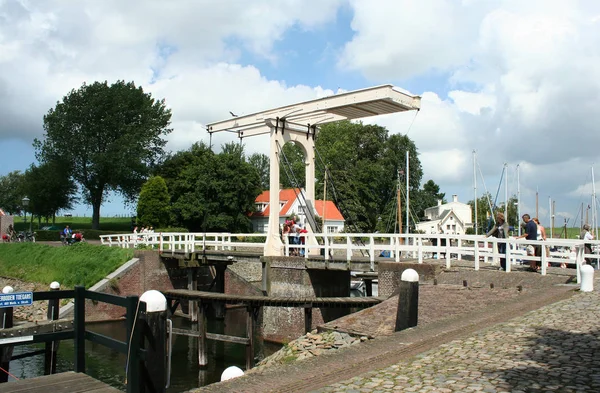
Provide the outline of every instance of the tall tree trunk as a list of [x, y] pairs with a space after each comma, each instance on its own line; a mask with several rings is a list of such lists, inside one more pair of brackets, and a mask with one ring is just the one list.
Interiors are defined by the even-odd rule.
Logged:
[[100, 214], [100, 210], [101, 202], [94, 201], [92, 204], [93, 209], [92, 222], [92, 229], [99, 230], [100, 228], [99, 222]]

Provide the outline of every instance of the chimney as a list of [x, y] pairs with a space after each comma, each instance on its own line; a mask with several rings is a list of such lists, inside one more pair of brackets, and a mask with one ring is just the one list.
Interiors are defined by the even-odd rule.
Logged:
[[452, 195], [453, 201], [454, 202], [458, 202], [458, 198], [456, 194], [454, 194]]
[[441, 206], [443, 201], [441, 200], [443, 199], [438, 199], [437, 202], [438, 202], [437, 206]]

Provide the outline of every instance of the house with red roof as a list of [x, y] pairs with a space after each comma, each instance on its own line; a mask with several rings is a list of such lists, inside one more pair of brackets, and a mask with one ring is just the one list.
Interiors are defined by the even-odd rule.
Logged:
[[[280, 202], [279, 211], [279, 224], [283, 225], [287, 217], [293, 215], [297, 215], [300, 222], [307, 226], [305, 196], [304, 189], [300, 188], [280, 189], [279, 198]], [[346, 221], [333, 201], [328, 201], [316, 200], [313, 207], [315, 215], [323, 220], [327, 233], [333, 233], [342, 232]], [[255, 201], [256, 211], [250, 214], [254, 232], [267, 233], [269, 216], [271, 211], [269, 190], [266, 190], [257, 197]]]

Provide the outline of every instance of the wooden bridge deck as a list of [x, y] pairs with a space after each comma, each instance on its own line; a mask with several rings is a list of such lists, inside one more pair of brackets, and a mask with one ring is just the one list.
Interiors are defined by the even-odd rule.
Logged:
[[13, 382], [8, 382], [0, 385], [0, 391], [4, 393], [46, 393], [50, 392], [73, 393], [82, 393], [86, 392], [103, 393], [116, 393], [121, 391], [82, 373], [68, 372], [20, 380]]
[[366, 308], [382, 302], [387, 298], [373, 297], [315, 297], [299, 298], [234, 295], [211, 292], [198, 291], [181, 289], [175, 289], [161, 292], [169, 299], [176, 300], [209, 301], [219, 301], [228, 304], [240, 304], [254, 306], [289, 307], [303, 307], [307, 308], [316, 307], [347, 307]]

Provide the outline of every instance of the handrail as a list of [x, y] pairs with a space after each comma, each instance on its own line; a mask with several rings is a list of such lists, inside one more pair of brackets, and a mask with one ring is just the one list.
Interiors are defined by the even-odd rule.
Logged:
[[[362, 255], [354, 255], [363, 251], [368, 251], [371, 270], [383, 251], [389, 251], [391, 259], [397, 262], [406, 257], [416, 258], [420, 264], [428, 257], [441, 259], [445, 257], [447, 267], [451, 267], [453, 260], [461, 260], [468, 255], [474, 259], [474, 268], [479, 271], [481, 259], [484, 263], [498, 263], [500, 256], [498, 244], [506, 244], [506, 259], [510, 261], [507, 265], [508, 272], [512, 264], [519, 262], [526, 263], [533, 261], [541, 263], [542, 274], [546, 274], [548, 263], [562, 263], [576, 266], [579, 275], [579, 267], [586, 258], [600, 260], [600, 241], [595, 240], [584, 242], [593, 246], [593, 254], [585, 254], [583, 239], [552, 239], [533, 241], [513, 238], [501, 239], [479, 235], [423, 234], [344, 233], [307, 234], [297, 236], [305, 239], [304, 244], [293, 244], [285, 242], [282, 249], [285, 256], [299, 255], [308, 258], [312, 255], [322, 255], [326, 262], [342, 258], [349, 262], [355, 259], [363, 259]], [[102, 244], [127, 248], [146, 246], [158, 249], [162, 254], [182, 252], [190, 253], [207, 250], [248, 250], [263, 251], [266, 238], [266, 233], [209, 233], [155, 233], [104, 235], [100, 237]], [[527, 255], [526, 249], [527, 245], [537, 245], [559, 250], [548, 253], [544, 252], [538, 257]], [[356, 239], [365, 240], [364, 245], [356, 244]]]

